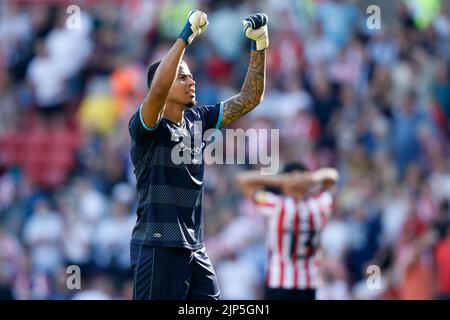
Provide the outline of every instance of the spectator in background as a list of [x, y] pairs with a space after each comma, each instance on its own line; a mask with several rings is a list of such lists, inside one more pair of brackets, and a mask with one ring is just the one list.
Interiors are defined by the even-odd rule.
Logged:
[[23, 276], [24, 268], [23, 270], [24, 252], [23, 248], [17, 239], [0, 226], [0, 300], [10, 300], [20, 298], [22, 293], [23, 293], [20, 281]]
[[[52, 65], [59, 70], [65, 77], [68, 80], [76, 76], [86, 61], [92, 50], [92, 44], [90, 34], [92, 27], [91, 19], [84, 10], [80, 10], [80, 25], [72, 28], [67, 27], [67, 12], [63, 8], [59, 8], [56, 13], [56, 18], [55, 25], [46, 37], [45, 41], [49, 54]], [[67, 89], [71, 89], [69, 85]]]
[[[45, 115], [50, 115], [63, 112], [64, 104], [66, 101], [67, 103], [68, 95], [66, 83], [67, 80], [66, 73], [62, 64], [55, 64], [49, 53], [48, 48], [45, 42], [42, 40], [36, 43], [36, 55], [31, 61], [27, 73], [27, 77], [32, 87], [36, 104], [40, 112]], [[41, 80], [45, 78], [45, 82]]]
[[113, 189], [112, 195], [111, 214], [100, 221], [94, 233], [93, 240], [93, 249], [96, 265], [106, 268], [111, 268], [119, 274], [126, 273], [129, 269], [130, 245], [129, 247], [130, 235], [134, 227], [136, 218], [132, 212], [132, 205], [135, 199], [133, 189], [125, 183], [121, 183], [116, 185]]
[[439, 241], [443, 240], [446, 236], [448, 228], [450, 225], [450, 205], [449, 200], [445, 200], [440, 203], [436, 215], [431, 222], [431, 226], [432, 230], [434, 230], [438, 237]]
[[48, 200], [44, 199], [40, 199], [35, 203], [33, 212], [30, 218], [25, 225], [23, 237], [32, 257], [32, 262], [34, 267], [41, 272], [46, 272], [53, 273], [63, 264], [62, 248], [61, 244], [63, 232], [63, 222], [60, 213], [52, 211]]
[[447, 222], [447, 228], [445, 237], [437, 243], [435, 250], [436, 277], [437, 299], [450, 300], [450, 224]]
[[392, 149], [397, 166], [398, 171], [403, 175], [407, 166], [415, 161], [417, 161], [420, 153], [420, 143], [419, 145], [417, 130], [420, 125], [425, 119], [417, 105], [417, 97], [415, 93], [411, 91], [403, 98], [398, 111], [394, 115], [392, 127]]
[[313, 26], [313, 32], [305, 41], [305, 52], [306, 60], [310, 65], [312, 67], [316, 67], [320, 66], [333, 59], [337, 53], [337, 49], [334, 43], [323, 34], [322, 25], [316, 21]]
[[[231, 251], [223, 256], [223, 260], [218, 262], [219, 267], [217, 270], [219, 280], [221, 284], [221, 294], [225, 299], [238, 300], [257, 299], [259, 293], [258, 291], [261, 281], [258, 270], [254, 263], [242, 257], [236, 252]], [[240, 281], [235, 281], [237, 273], [239, 275]]]
[[318, 72], [313, 80], [311, 89], [312, 95], [312, 104], [314, 107], [314, 113], [319, 122], [321, 130], [326, 134], [326, 130], [333, 114], [339, 106], [339, 102], [336, 95], [336, 90], [332, 87], [331, 83], [327, 80], [322, 72]]
[[347, 300], [351, 299], [349, 282], [348, 284], [346, 271], [339, 259], [323, 258], [322, 269], [321, 273], [324, 281], [323, 285], [317, 289], [317, 300]]
[[[209, 26], [208, 32], [206, 35], [208, 38], [215, 51], [221, 53], [222, 57], [229, 61], [239, 59], [244, 44], [246, 43], [242, 41], [242, 28], [240, 24], [230, 25], [229, 21], [240, 21], [245, 14], [241, 6], [229, 4], [221, 9], [216, 11], [210, 15], [210, 20], [215, 22]], [[223, 32], [223, 30], [227, 30], [227, 32]]]
[[106, 275], [93, 272], [85, 277], [85, 288], [81, 291], [76, 292], [71, 299], [74, 300], [112, 300], [116, 298], [116, 292], [114, 284], [111, 278]]
[[381, 222], [379, 213], [375, 212], [368, 212], [370, 208], [365, 209], [361, 208], [355, 208], [352, 214], [352, 219], [348, 222], [351, 241], [349, 250], [347, 253], [346, 258], [347, 268], [349, 272], [349, 281], [354, 284], [362, 280], [365, 282], [364, 277], [366, 273], [365, 267], [368, 261], [373, 258], [373, 257], [379, 248], [381, 229]]
[[[321, 24], [325, 34], [334, 45], [339, 48], [343, 47], [349, 39], [349, 37], [356, 21], [357, 14], [355, 6], [347, 1], [335, 0], [330, 1], [323, 1], [318, 3], [316, 13], [317, 17]], [[331, 20], [330, 17], [334, 17]]]
[[444, 61], [439, 61], [436, 67], [436, 77], [433, 89], [435, 95], [440, 107], [444, 113], [448, 122], [450, 119], [450, 73], [448, 64]]
[[94, 185], [88, 177], [84, 177], [77, 180], [74, 191], [76, 196], [78, 200], [76, 204], [79, 217], [86, 222], [88, 227], [93, 231], [100, 220], [104, 217], [107, 209], [107, 199], [106, 195], [99, 191]]
[[397, 275], [399, 298], [403, 300], [427, 300], [432, 299], [434, 290], [432, 276], [433, 263], [430, 249], [434, 242], [436, 236], [433, 232], [428, 232], [424, 224], [415, 216], [415, 212], [411, 212], [409, 217], [404, 226], [402, 236], [395, 250], [395, 259], [394, 263], [396, 267]]

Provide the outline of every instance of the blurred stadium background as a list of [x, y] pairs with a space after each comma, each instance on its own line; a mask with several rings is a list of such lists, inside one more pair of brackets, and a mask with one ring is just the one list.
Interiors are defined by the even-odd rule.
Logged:
[[[129, 267], [129, 240], [135, 220], [134, 179], [129, 154], [128, 120], [145, 95], [146, 66], [164, 53], [176, 37], [190, 9], [199, 8], [209, 14], [210, 28], [187, 51], [187, 60], [195, 77], [199, 104], [213, 103], [237, 93], [245, 77], [249, 55], [249, 44], [242, 34], [241, 19], [252, 12], [268, 12], [271, 45], [268, 52], [267, 88], [264, 101], [256, 110], [233, 126], [243, 128], [279, 128], [281, 136], [281, 161], [302, 160], [312, 169], [327, 165], [336, 166], [341, 172], [336, 209], [322, 236], [323, 276], [324, 285], [318, 292], [319, 299], [437, 299], [450, 297], [450, 234], [449, 230], [450, 154], [450, 1], [429, 0], [365, 1], [287, 0], [237, 1], [189, 0], [115, 0], [111, 1], [1, 0], [0, 5], [0, 299], [130, 299], [132, 285]], [[206, 244], [220, 281], [223, 299], [261, 299], [264, 274], [264, 220], [237, 191], [234, 176], [246, 166], [217, 165], [207, 166], [204, 204]], [[68, 290], [66, 267], [73, 264], [81, 266], [82, 290]], [[81, 6], [81, 30], [71, 30], [66, 27], [67, 7], [73, 3]], [[382, 30], [368, 30], [366, 9], [372, 3], [381, 7]], [[382, 278], [380, 290], [369, 290], [366, 283], [368, 265], [380, 265]]]

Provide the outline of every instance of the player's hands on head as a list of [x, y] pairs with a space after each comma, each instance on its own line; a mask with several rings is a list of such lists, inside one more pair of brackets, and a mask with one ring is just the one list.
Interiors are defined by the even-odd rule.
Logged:
[[201, 11], [197, 10], [192, 10], [189, 14], [185, 25], [179, 36], [181, 38], [185, 41], [187, 45], [191, 44], [194, 38], [205, 31], [209, 23], [207, 19], [207, 14]]
[[268, 16], [264, 13], [257, 13], [247, 17], [242, 21], [244, 29], [244, 32], [247, 37], [252, 40], [252, 50], [258, 51], [266, 49], [269, 45], [268, 29], [267, 26], [268, 20]]

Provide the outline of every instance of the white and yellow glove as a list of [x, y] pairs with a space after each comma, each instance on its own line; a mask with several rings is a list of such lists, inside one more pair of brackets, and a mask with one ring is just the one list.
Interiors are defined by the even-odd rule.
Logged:
[[209, 23], [207, 19], [207, 14], [201, 11], [197, 10], [192, 10], [189, 14], [185, 25], [179, 36], [181, 38], [185, 41], [187, 45], [191, 44], [194, 38], [205, 31]]
[[247, 37], [252, 40], [252, 50], [260, 51], [265, 49], [269, 46], [268, 27], [267, 29], [268, 18], [265, 13], [257, 13], [247, 17], [243, 20], [244, 32]]

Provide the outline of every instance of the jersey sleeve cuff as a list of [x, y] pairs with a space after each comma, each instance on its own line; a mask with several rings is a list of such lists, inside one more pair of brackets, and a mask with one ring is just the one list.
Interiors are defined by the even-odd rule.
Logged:
[[156, 124], [152, 127], [148, 127], [145, 123], [142, 116], [142, 108], [143, 106], [142, 103], [139, 109], [139, 114], [141, 123], [143, 127], [147, 130], [151, 131], [155, 130], [158, 126], [162, 118], [163, 117], [160, 117]]
[[220, 129], [220, 125], [222, 121], [223, 114], [224, 108], [224, 102], [222, 101], [221, 100], [219, 108], [220, 110], [219, 109], [219, 114], [217, 122], [215, 127], [216, 129]]

